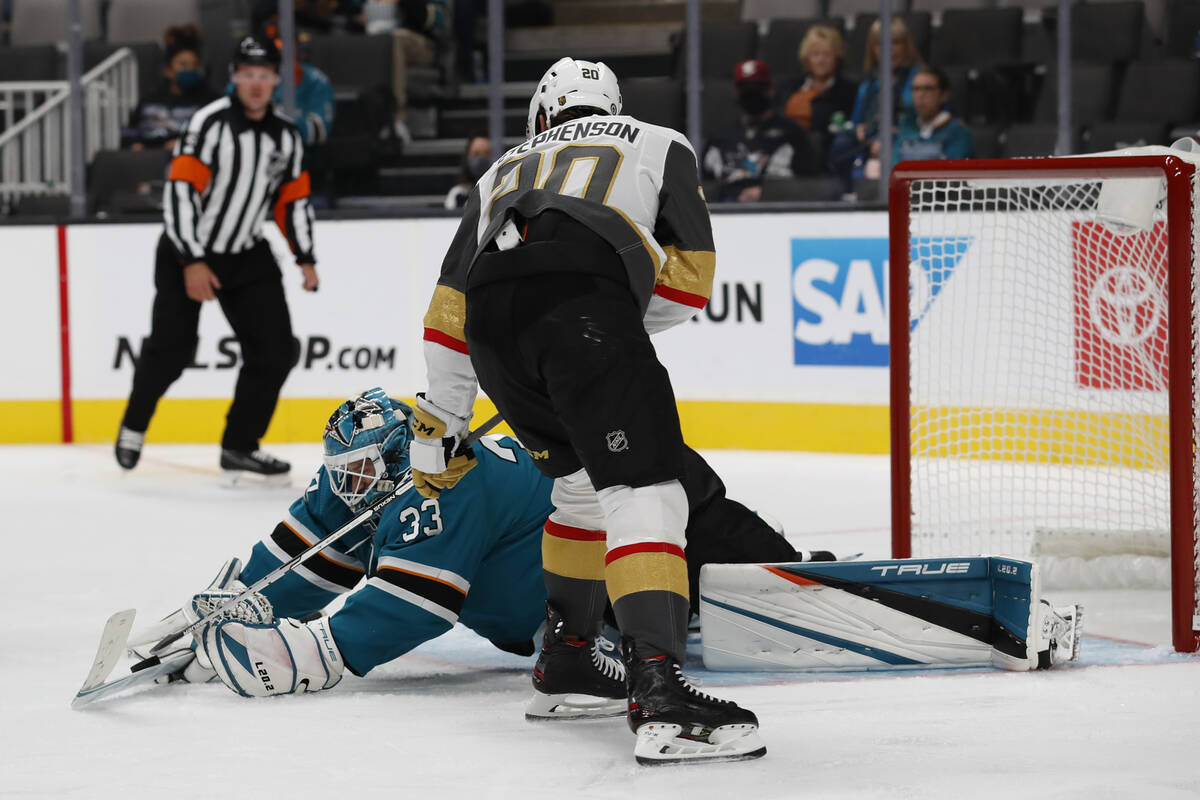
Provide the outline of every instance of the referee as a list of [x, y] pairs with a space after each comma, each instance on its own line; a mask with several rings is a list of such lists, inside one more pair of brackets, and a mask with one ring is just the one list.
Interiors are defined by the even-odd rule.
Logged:
[[193, 359], [198, 342], [198, 322], [202, 302], [216, 299], [240, 344], [243, 359], [222, 439], [220, 465], [231, 483], [246, 474], [285, 481], [291, 465], [258, 449], [274, 411], [282, 385], [297, 358], [279, 267], [261, 233], [264, 220], [271, 215], [289, 242], [301, 271], [303, 289], [316, 292], [318, 285], [313, 246], [309, 175], [302, 169], [303, 148], [299, 129], [270, 104], [278, 79], [279, 56], [273, 44], [250, 35], [240, 41], [233, 65], [234, 92], [195, 112], [176, 146], [164, 194], [165, 230], [157, 246], [151, 330], [136, 366], [131, 391], [116, 444], [116, 460], [126, 470], [136, 466], [157, 402]]

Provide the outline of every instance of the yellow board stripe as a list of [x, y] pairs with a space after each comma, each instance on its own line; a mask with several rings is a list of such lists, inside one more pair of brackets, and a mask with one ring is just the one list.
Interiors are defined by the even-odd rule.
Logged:
[[[678, 405], [686, 441], [701, 450], [722, 448], [887, 454], [888, 450], [888, 411], [883, 406], [702, 401], [680, 401]], [[167, 397], [160, 401], [146, 438], [151, 443], [212, 443], [221, 440], [229, 399], [184, 399]], [[329, 414], [346, 398], [286, 398], [281, 399], [264, 440], [270, 443], [293, 442], [318, 442]], [[0, 411], [11, 423], [0, 431], [0, 443], [61, 442], [58, 401], [36, 401], [37, 416], [27, 410], [34, 402], [0, 401]], [[75, 441], [82, 443], [111, 443], [115, 438], [125, 406], [125, 399], [98, 400], [76, 399], [73, 404]], [[495, 414], [495, 405], [481, 397], [473, 409], [476, 423]], [[746, 421], [734, 430], [727, 425], [731, 416]], [[46, 424], [31, 425], [30, 418], [44, 419]], [[504, 424], [496, 432], [512, 433]], [[412, 397], [400, 397], [405, 403], [415, 403]]]
[[622, 597], [641, 591], [670, 591], [688, 599], [688, 578], [686, 561], [675, 553], [663, 552], [634, 552], [616, 559], [606, 566], [604, 575], [610, 600], [614, 603]]
[[465, 342], [465, 294], [445, 285], [438, 285], [435, 289], [423, 322], [425, 328], [436, 330], [456, 340]]
[[1011, 410], [968, 408], [913, 407], [911, 417], [911, 451], [913, 456], [985, 459], [1052, 465], [1115, 466], [1149, 469], [1168, 469], [1169, 421], [1166, 415], [1100, 413], [1083, 411]]
[[[0, 443], [61, 443], [63, 434], [62, 427], [62, 410], [59, 400], [0, 400]], [[110, 437], [115, 440], [115, 427]]]
[[[1166, 459], [1169, 424], [1164, 416], [1040, 410], [1002, 411], [956, 408], [913, 408], [914, 441], [921, 434], [931, 443], [912, 453], [926, 457], [986, 458], [1035, 463], [1165, 468], [1165, 464], [1151, 464], [1140, 453], [1157, 453]], [[823, 404], [694, 401], [678, 402], [684, 437], [692, 447], [869, 454], [886, 454], [889, 450], [889, 416], [887, 406]], [[163, 398], [146, 437], [150, 443], [214, 443], [220, 441], [230, 400]], [[61, 409], [58, 400], [0, 400], [0, 443], [61, 443]], [[345, 398], [281, 398], [264, 442], [318, 442], [329, 415]], [[74, 400], [74, 440], [80, 443], [110, 443], [114, 441], [126, 400]], [[481, 398], [475, 406], [475, 420], [488, 419], [496, 410], [489, 400]], [[512, 433], [506, 425], [497, 432]], [[412, 405], [414, 398], [400, 398]]]

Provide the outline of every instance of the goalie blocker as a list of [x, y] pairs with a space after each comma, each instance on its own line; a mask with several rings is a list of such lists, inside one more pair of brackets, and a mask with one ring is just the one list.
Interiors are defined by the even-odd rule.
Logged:
[[1046, 667], [1078, 657], [1082, 609], [1076, 605], [1053, 607], [1041, 599], [1038, 569], [1032, 562], [997, 557], [952, 558], [820, 563], [705, 565], [701, 571], [700, 614], [704, 664], [714, 670], [836, 670], [991, 666], [1020, 671]]

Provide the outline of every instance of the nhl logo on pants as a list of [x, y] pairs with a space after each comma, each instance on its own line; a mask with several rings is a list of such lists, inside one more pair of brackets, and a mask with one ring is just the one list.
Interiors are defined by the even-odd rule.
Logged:
[[606, 442], [609, 451], [615, 453], [627, 450], [629, 446], [624, 430], [617, 430], [611, 432], [606, 435]]

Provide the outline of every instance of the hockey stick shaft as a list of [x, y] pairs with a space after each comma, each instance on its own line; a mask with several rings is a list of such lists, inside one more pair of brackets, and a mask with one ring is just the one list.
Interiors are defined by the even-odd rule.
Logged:
[[[401, 480], [393, 490], [365, 508], [345, 524], [319, 540], [305, 550], [274, 569], [236, 595], [176, 633], [172, 633], [158, 642], [149, 651], [150, 655], [156, 655], [177, 639], [190, 633], [234, 607], [245, 598], [265, 588], [296, 568], [301, 563], [324, 550], [358, 527], [392, 502], [414, 487], [410, 469], [406, 469]], [[459, 448], [468, 447], [499, 424], [502, 419], [500, 414], [495, 414], [470, 433], [460, 444]]]

